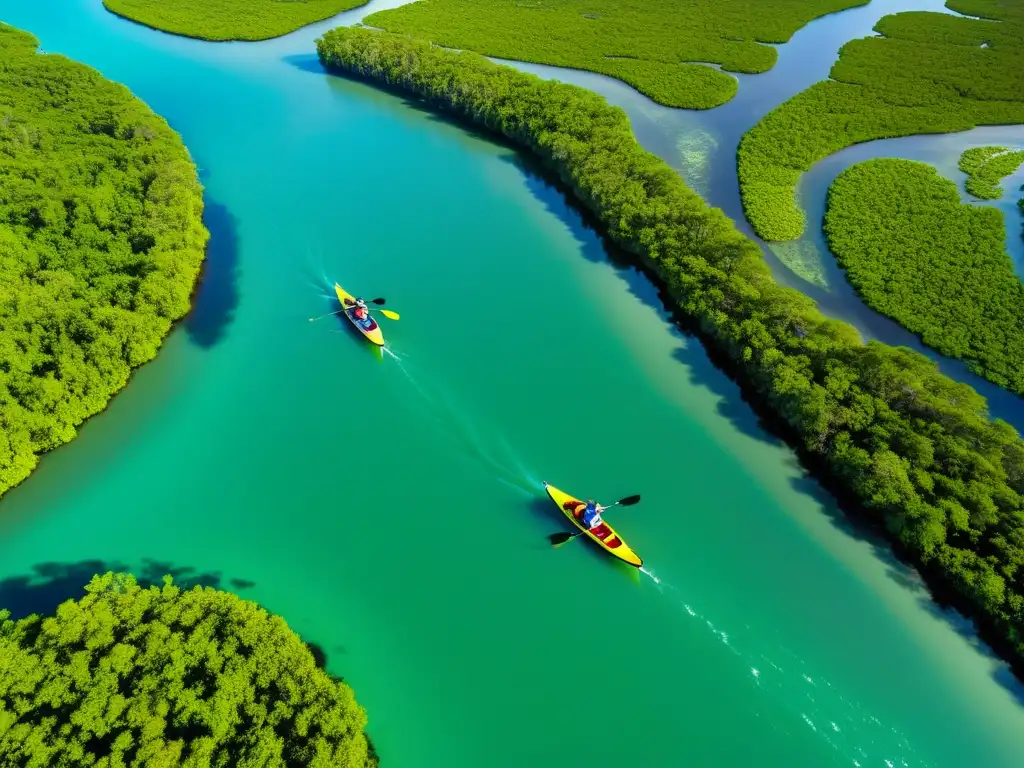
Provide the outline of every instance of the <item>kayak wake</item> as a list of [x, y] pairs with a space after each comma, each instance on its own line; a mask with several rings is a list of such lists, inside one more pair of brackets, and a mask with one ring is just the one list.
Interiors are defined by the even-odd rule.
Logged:
[[789, 657], [783, 664], [760, 652], [743, 650], [742, 641], [747, 633], [754, 638], [768, 637], [767, 633], [754, 632], [748, 624], [736, 639], [707, 617], [697, 612], [674, 585], [667, 583], [650, 568], [642, 566], [638, 570], [655, 584], [659, 593], [676, 601], [689, 617], [696, 620], [740, 661], [755, 690], [771, 696], [781, 708], [788, 711], [795, 723], [800, 723], [822, 740], [854, 768], [882, 765], [888, 768], [925, 768], [933, 765], [918, 756], [904, 736], [863, 709], [857, 702], [849, 700], [831, 682], [812, 673], [805, 662], [789, 649], [780, 646], [774, 656], [783, 654]]
[[[420, 407], [415, 409], [419, 415], [428, 419], [438, 431], [453, 442], [461, 455], [474, 461], [490, 472], [495, 481], [525, 497], [533, 497], [540, 482], [526, 469], [523, 461], [504, 436], [495, 430], [484, 430], [479, 420], [473, 418], [463, 402], [458, 402], [439, 387], [432, 390], [424, 385], [420, 377], [415, 375], [407, 355], [397, 355], [385, 345], [384, 350], [394, 361], [408, 383], [417, 394]], [[407, 398], [401, 401], [411, 408], [412, 400]]]

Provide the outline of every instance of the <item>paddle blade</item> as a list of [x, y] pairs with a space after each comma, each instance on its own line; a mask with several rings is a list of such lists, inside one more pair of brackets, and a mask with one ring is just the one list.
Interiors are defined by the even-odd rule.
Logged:
[[641, 500], [641, 496], [639, 494], [631, 496], [621, 499], [617, 504], [624, 506], [628, 506], [633, 505], [637, 503]]
[[571, 540], [574, 536], [573, 534], [561, 532], [549, 535], [548, 538], [550, 543], [555, 547], [561, 546]]
[[399, 320], [401, 316], [397, 313], [389, 310], [381, 310], [382, 314], [387, 317], [393, 320]]
[[379, 306], [384, 304], [386, 303], [384, 298], [376, 298], [371, 300], [371, 303], [373, 303]]

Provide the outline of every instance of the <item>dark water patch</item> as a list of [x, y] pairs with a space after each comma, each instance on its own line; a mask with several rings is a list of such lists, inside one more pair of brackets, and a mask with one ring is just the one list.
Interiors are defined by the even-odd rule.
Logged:
[[545, 172], [542, 166], [519, 152], [502, 157], [522, 174], [527, 188], [544, 209], [560, 221], [570, 232], [580, 247], [579, 251], [584, 258], [593, 263], [610, 263], [620, 270], [629, 264], [628, 256], [606, 238], [599, 234], [599, 225], [589, 213], [573, 205], [568, 195], [559, 188], [551, 175]]
[[239, 253], [240, 247], [237, 222], [227, 207], [206, 197], [203, 222], [211, 234], [202, 273], [195, 296], [192, 310], [183, 323], [191, 341], [203, 348], [212, 348], [223, 339], [232, 321], [239, 302], [238, 275]]
[[527, 509], [543, 523], [552, 526], [553, 529], [559, 527], [559, 522], [566, 531], [572, 530], [573, 527], [565, 517], [559, 514], [550, 498], [546, 495], [531, 498], [527, 505]]
[[[136, 576], [141, 584], [148, 585], [161, 584], [165, 575], [169, 575], [173, 578], [175, 585], [183, 589], [190, 589], [196, 586], [211, 587], [221, 589], [222, 577], [220, 571], [206, 572], [199, 572], [192, 566], [176, 566], [169, 562], [143, 558], [141, 569], [130, 569]], [[254, 582], [248, 582], [254, 586]]]
[[321, 645], [311, 641], [305, 641], [304, 644], [313, 656], [316, 667], [322, 671], [326, 671], [327, 663], [327, 656]]
[[[94, 576], [111, 572], [132, 572], [142, 586], [162, 585], [164, 575], [171, 575], [176, 586], [186, 590], [198, 585], [221, 589], [222, 578], [219, 572], [201, 572], [191, 566], [176, 566], [172, 563], [146, 558], [138, 568], [133, 568], [121, 562], [92, 559], [71, 563], [45, 562], [34, 565], [30, 574], [9, 577], [0, 581], [0, 609], [8, 609], [15, 620], [32, 614], [51, 615], [64, 601], [84, 597], [86, 587]], [[255, 587], [255, 582], [243, 579], [232, 579], [232, 583], [239, 582]]]
[[282, 62], [291, 66], [304, 72], [321, 76], [326, 75], [326, 70], [322, 65], [319, 58], [316, 54], [293, 54], [282, 57]]
[[99, 560], [85, 560], [77, 563], [67, 564], [50, 562], [34, 565], [32, 574], [6, 578], [0, 581], [0, 608], [10, 611], [12, 618], [17, 619], [36, 613], [43, 615], [52, 614], [60, 604], [71, 598], [78, 598], [84, 595], [84, 588], [96, 574], [103, 574], [109, 570], [122, 571], [124, 566], [117, 563], [109, 564]]
[[765, 430], [757, 415], [742, 398], [738, 386], [726, 376], [712, 362], [705, 348], [701, 346], [695, 337], [686, 335], [676, 327], [672, 331], [679, 336], [681, 344], [671, 353], [673, 358], [684, 365], [691, 383], [701, 387], [717, 396], [716, 412], [728, 421], [738, 431], [748, 437], [769, 445], [779, 447], [784, 445], [783, 441], [776, 436]]
[[1002, 688], [1010, 694], [1018, 706], [1024, 708], [1024, 684], [1014, 676], [1013, 671], [1003, 664], [1000, 664], [992, 675], [992, 679]]

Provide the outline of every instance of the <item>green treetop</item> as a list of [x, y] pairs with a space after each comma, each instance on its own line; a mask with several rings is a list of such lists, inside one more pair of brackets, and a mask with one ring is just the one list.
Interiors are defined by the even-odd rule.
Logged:
[[72, 439], [80, 422], [103, 409], [112, 395], [125, 386], [133, 369], [153, 358], [173, 322], [187, 313], [209, 234], [202, 224], [203, 200], [196, 169], [178, 134], [123, 86], [106, 80], [95, 70], [58, 55], [38, 55], [35, 37], [0, 23], [0, 495], [26, 477], [37, 463], [37, 455]]
[[237, 596], [208, 587], [182, 591], [166, 576], [163, 587], [141, 588], [131, 575], [109, 573], [94, 577], [82, 599], [65, 602], [51, 618], [32, 616], [16, 622], [0, 610], [0, 764], [28, 768], [117, 768], [123, 766], [257, 768], [300, 766], [327, 768], [371, 768], [378, 763], [364, 732], [366, 717], [349, 687], [318, 669], [310, 651], [282, 619]]

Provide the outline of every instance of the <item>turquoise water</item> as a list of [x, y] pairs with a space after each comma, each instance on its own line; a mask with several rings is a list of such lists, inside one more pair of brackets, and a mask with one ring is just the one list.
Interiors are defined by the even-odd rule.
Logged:
[[[325, 651], [330, 670], [354, 685], [385, 766], [621, 766], [1015, 766], [1024, 714], [1007, 676], [883, 549], [851, 533], [815, 484], [801, 474], [791, 453], [764, 434], [732, 384], [710, 366], [699, 345], [672, 329], [649, 282], [609, 260], [600, 242], [561, 197], [508, 150], [363, 85], [323, 75], [311, 51], [317, 27], [267, 44], [213, 45], [161, 35], [107, 15], [96, 0], [0, 1], [0, 19], [36, 33], [46, 51], [69, 54], [128, 86], [179, 129], [203, 173], [212, 239], [207, 273], [194, 310], [159, 355], [73, 443], [46, 457], [35, 476], [0, 501], [0, 602], [20, 612], [49, 608], [97, 569], [114, 566], [220, 585], [264, 604]], [[643, 503], [607, 516], [646, 561], [644, 574], [618, 566], [580, 540], [554, 551], [545, 537], [566, 528], [540, 488], [540, 480], [607, 501], [641, 492]], [[379, 357], [340, 321], [307, 319], [331, 310], [332, 280], [365, 296], [385, 295], [401, 321], [381, 320], [391, 351]]]

